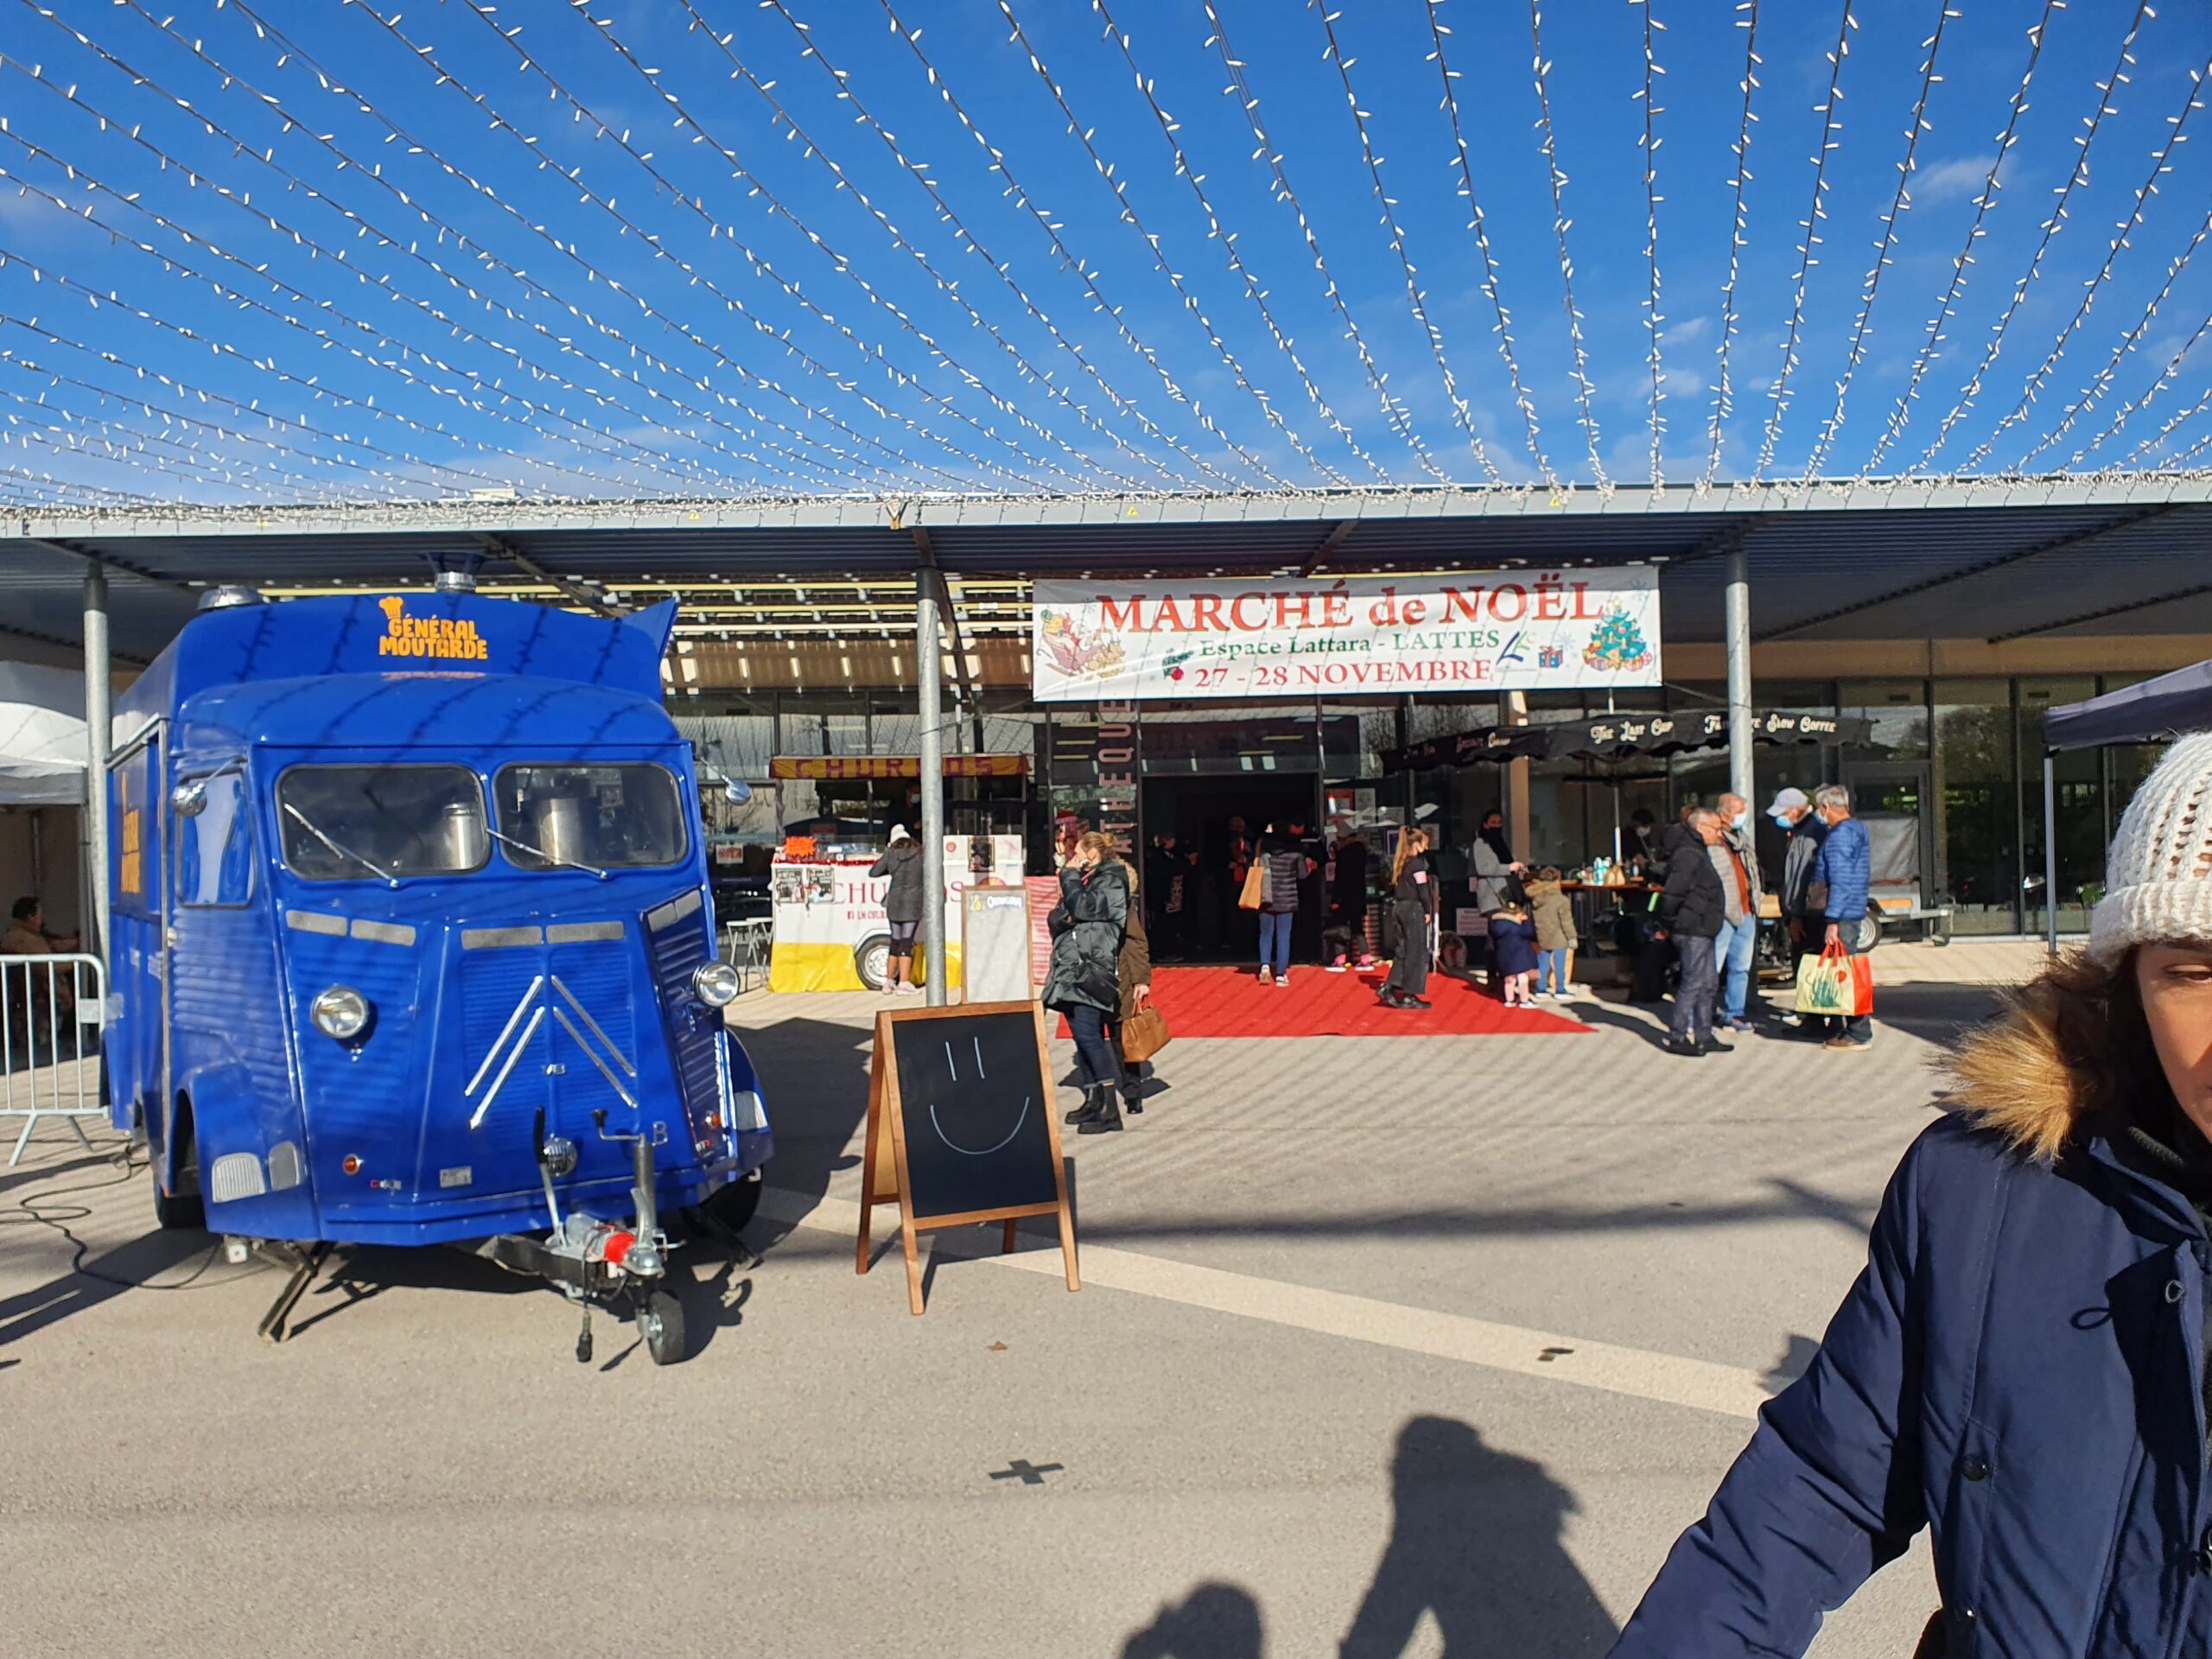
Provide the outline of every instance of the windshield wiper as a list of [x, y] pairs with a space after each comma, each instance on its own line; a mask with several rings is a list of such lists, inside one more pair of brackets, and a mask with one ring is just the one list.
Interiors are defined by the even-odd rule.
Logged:
[[591, 874], [602, 880], [611, 879], [608, 871], [577, 861], [559, 857], [542, 849], [507, 836], [486, 824], [486, 832], [493, 838], [507, 847], [525, 852], [551, 866], [575, 868]]
[[327, 849], [342, 857], [349, 859], [371, 871], [396, 888], [399, 884], [398, 878], [363, 855], [334, 840], [289, 803], [283, 803], [281, 809], [305, 829]]

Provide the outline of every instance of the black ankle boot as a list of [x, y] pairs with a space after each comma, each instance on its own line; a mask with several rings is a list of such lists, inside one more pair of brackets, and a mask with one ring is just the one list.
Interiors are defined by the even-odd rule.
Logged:
[[1095, 1120], [1103, 1110], [1102, 1096], [1104, 1092], [1097, 1084], [1087, 1084], [1084, 1087], [1084, 1097], [1082, 1103], [1076, 1108], [1064, 1115], [1064, 1124], [1080, 1125]]
[[1143, 1111], [1143, 1080], [1141, 1072], [1131, 1070], [1123, 1071], [1119, 1086], [1122, 1109], [1130, 1115], [1141, 1115]]
[[1123, 1126], [1113, 1084], [1096, 1084], [1092, 1092], [1097, 1110], [1094, 1114], [1079, 1121], [1077, 1129], [1079, 1135], [1122, 1131]]

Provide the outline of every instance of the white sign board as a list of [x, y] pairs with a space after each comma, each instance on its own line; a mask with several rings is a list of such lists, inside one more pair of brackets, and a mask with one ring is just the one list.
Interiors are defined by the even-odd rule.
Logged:
[[1662, 682], [1657, 571], [1650, 567], [1471, 572], [1449, 575], [1262, 582], [1035, 582], [1033, 619], [1033, 692], [1039, 701], [1082, 702], [1609, 687], [1657, 687]]
[[971, 1002], [1021, 1001], [1034, 999], [1038, 990], [1032, 982], [1030, 900], [1026, 887], [969, 887], [963, 894], [962, 937], [963, 1000]]

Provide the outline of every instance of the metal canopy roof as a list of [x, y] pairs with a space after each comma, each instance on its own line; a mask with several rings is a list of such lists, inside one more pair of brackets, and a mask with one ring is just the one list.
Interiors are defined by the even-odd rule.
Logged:
[[1756, 639], [2012, 639], [2031, 634], [2212, 632], [2212, 477], [2139, 474], [2119, 480], [1980, 483], [1505, 492], [1402, 491], [1242, 497], [843, 499], [776, 504], [441, 504], [397, 508], [204, 509], [18, 517], [0, 524], [0, 630], [73, 645], [80, 639], [82, 578], [93, 563], [109, 569], [115, 651], [149, 658], [175, 632], [207, 584], [423, 586], [435, 565], [479, 558], [487, 578], [719, 583], [912, 575], [929, 556], [954, 577], [1255, 575], [1643, 562], [1662, 563], [1666, 637], [1690, 643], [1719, 639], [1726, 550], [1740, 537], [1749, 553]]

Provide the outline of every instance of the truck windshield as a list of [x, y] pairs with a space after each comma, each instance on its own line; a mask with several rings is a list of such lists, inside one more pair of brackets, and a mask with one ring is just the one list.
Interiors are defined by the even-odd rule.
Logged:
[[305, 880], [318, 880], [449, 874], [474, 871], [486, 863], [489, 849], [481, 788], [476, 775], [465, 767], [441, 765], [302, 765], [289, 768], [279, 780], [276, 802], [286, 866]]
[[509, 860], [525, 869], [566, 868], [590, 870], [664, 866], [679, 861], [688, 853], [688, 833], [675, 777], [664, 766], [651, 764], [546, 763], [509, 765], [495, 776], [499, 830]]

